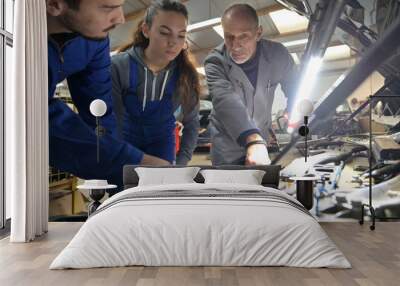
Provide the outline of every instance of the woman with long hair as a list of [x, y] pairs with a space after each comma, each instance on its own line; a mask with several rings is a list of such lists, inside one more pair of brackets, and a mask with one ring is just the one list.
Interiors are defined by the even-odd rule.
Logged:
[[[176, 163], [185, 165], [190, 160], [197, 141], [199, 122], [198, 118], [200, 85], [198, 75], [187, 48], [186, 39], [186, 30], [188, 23], [188, 13], [186, 7], [178, 1], [168, 0], [153, 1], [147, 9], [144, 19], [139, 24], [134, 34], [133, 42], [119, 49], [119, 53], [112, 57], [112, 73], [114, 106], [122, 138], [143, 152], [145, 156], [156, 157], [172, 163], [176, 160]], [[184, 126], [180, 149], [175, 159], [175, 114], [183, 114], [182, 122]]]

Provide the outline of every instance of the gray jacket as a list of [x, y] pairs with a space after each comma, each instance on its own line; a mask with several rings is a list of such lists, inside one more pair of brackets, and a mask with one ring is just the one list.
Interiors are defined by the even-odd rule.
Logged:
[[[121, 125], [121, 120], [124, 109], [122, 98], [127, 92], [130, 85], [130, 77], [129, 70], [130, 56], [136, 61], [139, 67], [137, 80], [138, 84], [137, 89], [137, 93], [144, 109], [146, 102], [160, 100], [162, 97], [168, 82], [171, 78], [177, 66], [173, 60], [167, 67], [155, 76], [143, 61], [143, 50], [137, 46], [121, 53], [117, 54], [112, 57], [111, 73], [112, 77], [114, 109], [119, 123], [119, 129]], [[186, 165], [191, 158], [197, 143], [199, 124], [199, 105], [196, 105], [193, 109], [187, 112], [181, 108], [181, 114], [178, 115], [178, 119], [182, 122], [184, 126], [180, 149], [177, 155], [176, 162], [178, 164]], [[173, 95], [173, 111], [177, 111], [182, 102], [182, 97], [175, 91]], [[193, 93], [193, 99], [197, 96]]]
[[211, 114], [212, 142], [212, 156], [213, 164], [230, 164], [246, 156], [246, 152], [242, 135], [257, 129], [263, 138], [268, 139], [268, 130], [271, 125], [271, 112], [276, 86], [280, 84], [285, 95], [288, 99], [288, 106], [290, 106], [295, 82], [295, 64], [287, 50], [282, 44], [263, 39], [257, 44], [260, 51], [258, 70], [257, 86], [254, 88], [241, 68], [232, 61], [224, 45], [219, 46], [210, 53], [205, 60], [205, 68], [209, 90], [213, 104], [213, 109]]

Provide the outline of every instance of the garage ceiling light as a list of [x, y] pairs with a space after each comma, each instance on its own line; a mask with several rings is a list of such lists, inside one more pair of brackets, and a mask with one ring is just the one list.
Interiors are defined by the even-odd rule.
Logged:
[[324, 56], [324, 60], [329, 61], [331, 61], [341, 59], [349, 58], [351, 57], [351, 53], [350, 48], [346, 45], [336, 45], [338, 46], [334, 46], [328, 47], [326, 51]]
[[276, 27], [281, 34], [289, 33], [307, 29], [308, 24], [308, 20], [307, 18], [296, 13], [292, 11], [284, 9], [283, 9], [281, 10], [280, 10], [269, 13], [269, 15], [272, 19]]
[[221, 20], [220, 16], [219, 18], [215, 18], [192, 24], [187, 26], [187, 32], [196, 32], [197, 30], [201, 30], [207, 27], [211, 27], [213, 26], [220, 25], [221, 21]]
[[224, 34], [223, 30], [222, 25], [217, 25], [219, 26], [215, 26], [212, 28], [216, 31], [215, 32], [219, 33], [217, 34], [220, 35], [223, 40], [224, 38]]
[[282, 42], [282, 44], [286, 47], [290, 47], [302, 45], [306, 44], [308, 41], [308, 39], [298, 39], [300, 40], [295, 40], [286, 42]]

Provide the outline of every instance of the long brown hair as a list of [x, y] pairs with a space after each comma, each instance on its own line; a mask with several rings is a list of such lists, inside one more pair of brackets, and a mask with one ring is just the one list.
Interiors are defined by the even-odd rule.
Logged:
[[[182, 104], [184, 111], [189, 111], [199, 103], [199, 96], [201, 91], [199, 75], [198, 74], [195, 67], [195, 61], [189, 50], [185, 47], [177, 57], [177, 65], [180, 75], [177, 84], [178, 90], [178, 94], [182, 96]], [[149, 44], [149, 39], [145, 37], [142, 31], [142, 26], [144, 22], [151, 28], [154, 18], [158, 11], [172, 11], [183, 15], [188, 21], [188, 12], [185, 6], [181, 2], [170, 0], [158, 0], [153, 2], [147, 9], [144, 19], [140, 21], [133, 35], [133, 41], [125, 45], [118, 49], [119, 53], [125, 51], [134, 46], [142, 47], [145, 50]], [[196, 94], [194, 99], [192, 95], [192, 90], [194, 90]]]

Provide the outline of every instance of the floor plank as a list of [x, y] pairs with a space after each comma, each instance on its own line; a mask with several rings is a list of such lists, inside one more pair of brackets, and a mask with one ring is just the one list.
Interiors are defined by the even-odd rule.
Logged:
[[148, 286], [178, 286], [182, 285], [205, 286], [214, 286], [218, 285], [237, 286], [296, 285], [312, 286], [327, 285], [383, 286], [399, 285], [398, 273], [400, 272], [400, 222], [378, 222], [376, 231], [370, 231], [368, 224], [361, 226], [354, 222], [321, 222], [322, 226], [329, 236], [343, 252], [352, 264], [353, 269], [315, 269], [280, 267], [131, 267], [109, 268], [78, 270], [65, 270], [49, 271], [48, 267], [57, 254], [62, 250], [80, 228], [83, 223], [50, 223], [49, 233], [29, 244], [9, 243], [8, 238], [0, 240], [0, 285], [4, 286], [27, 285], [64, 285], [68, 286], [77, 285], [125, 285]]

